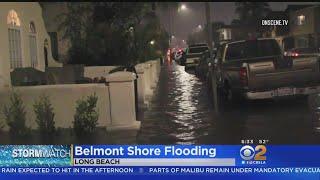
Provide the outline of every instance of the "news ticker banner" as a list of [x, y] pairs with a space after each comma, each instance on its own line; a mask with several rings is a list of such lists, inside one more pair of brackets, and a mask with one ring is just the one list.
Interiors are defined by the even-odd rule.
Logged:
[[320, 146], [288, 146], [244, 145], [4, 145], [0, 147], [0, 174], [12, 173], [37, 174], [59, 174], [63, 173], [70, 174], [194, 174], [249, 173], [298, 173], [320, 174]]

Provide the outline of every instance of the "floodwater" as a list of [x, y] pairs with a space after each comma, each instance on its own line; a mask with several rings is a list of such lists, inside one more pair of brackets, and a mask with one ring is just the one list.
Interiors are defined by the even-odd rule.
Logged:
[[61, 129], [51, 140], [41, 137], [37, 132], [33, 132], [30, 136], [18, 139], [10, 137], [8, 133], [0, 132], [0, 144], [241, 144], [242, 140], [247, 140], [256, 144], [263, 142], [269, 144], [320, 144], [319, 126], [311, 120], [311, 112], [308, 103], [311, 98], [302, 97], [296, 98], [288, 98], [264, 101], [257, 101], [235, 105], [223, 106], [218, 111], [213, 107], [211, 98], [208, 95], [206, 84], [195, 76], [192, 71], [185, 72], [184, 67], [173, 63], [167, 63], [162, 66], [158, 84], [148, 106], [143, 109], [140, 106], [138, 120], [142, 122], [140, 131], [125, 131], [108, 132], [104, 129], [98, 129], [94, 136], [86, 138], [77, 138], [71, 129]]
[[159, 82], [149, 106], [139, 118], [142, 124], [141, 129], [138, 134], [136, 143], [141, 144], [240, 144], [242, 140], [251, 140], [255, 143], [265, 142], [269, 144], [316, 144], [320, 143], [320, 136], [311, 120], [311, 114], [308, 105], [308, 101], [307, 97], [290, 98], [262, 101], [255, 101], [223, 108], [218, 112], [215, 111], [207, 92], [206, 84], [196, 77], [193, 72], [185, 72], [184, 67], [173, 63], [167, 63], [162, 68]]

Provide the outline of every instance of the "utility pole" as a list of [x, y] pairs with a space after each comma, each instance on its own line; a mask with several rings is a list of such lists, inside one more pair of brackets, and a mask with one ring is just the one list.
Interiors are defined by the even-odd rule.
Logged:
[[172, 35], [171, 26], [171, 15], [172, 17], [171, 12], [171, 6], [168, 7], [169, 15], [169, 48], [171, 45], [171, 39]]
[[173, 26], [174, 18], [174, 10], [175, 8], [170, 5], [169, 4], [168, 10], [169, 8], [169, 36], [170, 34], [169, 42], [169, 46], [171, 46], [172, 41], [172, 37], [174, 34], [174, 24]]
[[212, 40], [212, 28], [211, 19], [210, 6], [209, 2], [205, 2], [205, 14], [208, 32], [207, 33], [207, 41], [210, 51], [211, 54], [212, 52], [212, 48], [213, 50], [212, 43], [213, 45]]
[[[205, 13], [206, 21], [208, 29], [207, 34], [207, 41], [209, 48], [210, 55], [212, 58], [213, 52], [212, 33], [212, 28], [211, 17], [210, 6], [209, 2], [205, 2]], [[211, 79], [212, 84], [213, 96], [214, 108], [216, 113], [219, 113], [218, 94], [217, 89], [217, 85], [216, 81], [217, 79], [215, 75], [217, 75], [213, 72], [214, 70], [212, 66], [209, 69], [209, 71]]]

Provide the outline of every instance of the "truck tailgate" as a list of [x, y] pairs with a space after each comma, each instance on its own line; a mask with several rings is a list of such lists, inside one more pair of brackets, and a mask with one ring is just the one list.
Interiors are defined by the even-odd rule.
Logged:
[[320, 66], [318, 57], [310, 57], [306, 58], [300, 58], [291, 60], [291, 61], [287, 67], [278, 67], [280, 66], [274, 63], [277, 62], [271, 59], [261, 62], [247, 63], [248, 70], [248, 86], [249, 90], [254, 91], [258, 91], [267, 90], [284, 87], [303, 87], [316, 85], [320, 85], [320, 75], [319, 70]]

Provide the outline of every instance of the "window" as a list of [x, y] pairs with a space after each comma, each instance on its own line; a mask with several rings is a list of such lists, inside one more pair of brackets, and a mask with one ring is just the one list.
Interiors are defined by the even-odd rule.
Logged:
[[280, 48], [278, 44], [275, 40], [252, 40], [248, 41], [245, 41], [236, 43], [232, 43], [227, 46], [226, 60], [229, 61], [243, 59], [248, 58], [252, 58], [270, 56], [276, 56], [281, 54], [281, 52]]
[[7, 23], [8, 25], [17, 26], [19, 27], [20, 25], [20, 20], [17, 14], [14, 10], [10, 10], [7, 17]]
[[190, 54], [195, 53], [201, 53], [209, 49], [208, 48], [207, 46], [201, 46], [199, 47], [194, 47], [190, 48], [188, 53]]
[[299, 25], [304, 25], [305, 23], [305, 16], [303, 15], [299, 15], [298, 17], [297, 15], [296, 24]]
[[22, 58], [21, 43], [20, 24], [20, 20], [17, 14], [14, 10], [10, 10], [7, 16], [7, 25], [9, 26], [8, 29], [9, 49], [10, 66], [12, 69], [15, 68], [22, 67]]
[[35, 68], [35, 66], [36, 68], [38, 64], [37, 57], [37, 45], [36, 34], [36, 30], [35, 26], [33, 22], [32, 21], [29, 25], [29, 45], [30, 51], [31, 67]]
[[52, 57], [57, 60], [58, 58], [59, 60], [58, 43], [58, 39], [57, 32], [48, 32], [48, 33], [50, 37], [51, 43]]

